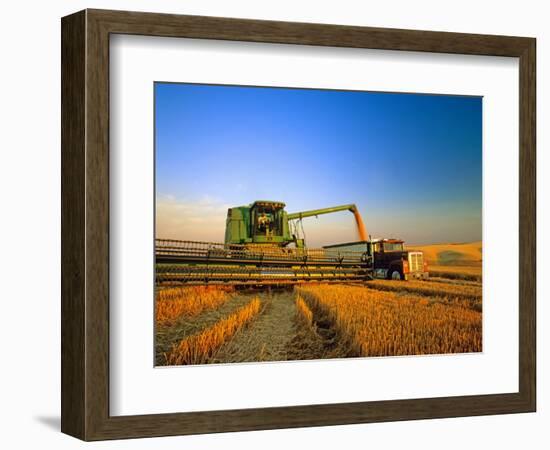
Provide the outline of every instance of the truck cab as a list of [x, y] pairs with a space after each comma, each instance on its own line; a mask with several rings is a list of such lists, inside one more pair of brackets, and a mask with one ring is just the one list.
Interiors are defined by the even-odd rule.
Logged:
[[380, 278], [398, 280], [406, 280], [416, 278], [428, 278], [428, 267], [423, 257], [423, 253], [418, 251], [406, 251], [404, 241], [397, 239], [376, 239], [370, 241], [370, 249], [373, 260], [373, 273], [376, 278]]

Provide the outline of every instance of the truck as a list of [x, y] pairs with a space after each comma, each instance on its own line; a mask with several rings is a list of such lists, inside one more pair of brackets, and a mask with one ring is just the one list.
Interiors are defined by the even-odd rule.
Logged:
[[342, 252], [363, 252], [365, 260], [372, 269], [373, 278], [397, 280], [427, 279], [429, 275], [428, 265], [420, 251], [409, 251], [405, 249], [404, 241], [400, 239], [373, 239], [346, 243], [329, 245], [322, 247], [331, 255], [336, 256]]

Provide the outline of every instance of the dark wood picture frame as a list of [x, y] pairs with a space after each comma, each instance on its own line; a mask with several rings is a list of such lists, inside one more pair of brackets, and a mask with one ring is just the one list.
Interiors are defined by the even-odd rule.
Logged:
[[[85, 440], [94, 440], [315, 426], [524, 412], [536, 411], [536, 137], [535, 107], [536, 40], [532, 38], [344, 26], [99, 10], [86, 10], [62, 18], [62, 378], [61, 427], [63, 432]], [[515, 57], [519, 58], [519, 157], [520, 167], [519, 210], [519, 391], [515, 393], [298, 406], [235, 410], [128, 416], [109, 416], [109, 38], [110, 34], [125, 34], [358, 48]]]

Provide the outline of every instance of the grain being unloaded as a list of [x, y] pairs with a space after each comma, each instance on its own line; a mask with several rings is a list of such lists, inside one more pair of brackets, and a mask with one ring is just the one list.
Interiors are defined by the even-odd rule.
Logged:
[[356, 208], [353, 212], [357, 226], [358, 231], [359, 235], [361, 241], [367, 241], [368, 239], [368, 235], [362, 217], [360, 213]]

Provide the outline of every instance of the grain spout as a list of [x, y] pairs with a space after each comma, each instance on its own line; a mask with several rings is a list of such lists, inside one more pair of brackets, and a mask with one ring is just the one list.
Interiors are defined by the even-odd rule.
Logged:
[[353, 211], [356, 222], [359, 235], [361, 241], [367, 241], [368, 239], [368, 234], [361, 215], [357, 208]]

